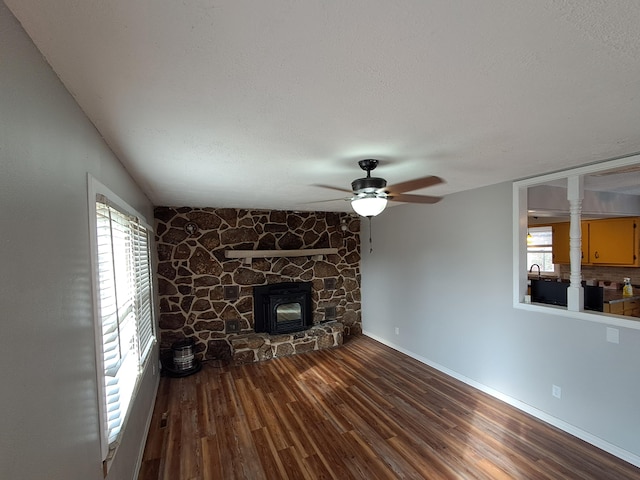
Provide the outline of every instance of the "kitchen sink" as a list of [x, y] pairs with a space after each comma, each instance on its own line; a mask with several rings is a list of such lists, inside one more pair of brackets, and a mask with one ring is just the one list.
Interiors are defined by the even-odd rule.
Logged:
[[[568, 282], [561, 282], [549, 280], [537, 280], [531, 279], [531, 300], [535, 303], [542, 303], [567, 307], [567, 292]], [[582, 282], [584, 290], [584, 309], [594, 311], [603, 311], [603, 288], [596, 286], [589, 286]]]

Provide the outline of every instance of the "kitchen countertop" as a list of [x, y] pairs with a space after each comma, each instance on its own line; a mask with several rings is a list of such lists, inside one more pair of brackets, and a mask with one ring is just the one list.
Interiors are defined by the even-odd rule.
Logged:
[[[603, 303], [607, 304], [612, 304], [622, 302], [626, 300], [640, 300], [640, 286], [634, 286], [634, 294], [631, 296], [623, 297], [622, 293], [622, 289], [606, 288], [602, 287], [603, 289]], [[540, 277], [528, 275], [529, 285], [531, 280], [539, 280], [551, 282], [558, 281], [556, 277], [548, 277], [542, 276]], [[563, 283], [568, 284], [567, 280], [560, 282]]]
[[640, 300], [640, 295], [635, 288], [634, 291], [634, 295], [625, 297], [623, 297], [621, 290], [608, 289], [604, 289], [603, 293], [604, 295], [603, 302], [611, 304], [612, 303], [616, 303], [621, 302], [625, 300]]

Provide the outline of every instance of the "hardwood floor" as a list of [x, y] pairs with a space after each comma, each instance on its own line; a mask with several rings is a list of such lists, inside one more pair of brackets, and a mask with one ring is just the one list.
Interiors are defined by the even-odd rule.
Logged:
[[199, 373], [185, 378], [162, 378], [143, 459], [139, 480], [244, 479], [542, 479], [640, 479], [639, 469], [363, 335], [348, 340], [342, 347], [297, 355], [239, 367], [215, 367], [206, 363]]

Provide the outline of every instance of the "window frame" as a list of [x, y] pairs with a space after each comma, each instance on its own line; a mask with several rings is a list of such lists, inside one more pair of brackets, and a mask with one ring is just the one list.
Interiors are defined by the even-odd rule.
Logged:
[[[553, 241], [548, 244], [531, 244], [527, 243], [527, 254], [535, 253], [539, 253], [544, 254], [548, 253], [552, 255], [552, 250]], [[553, 235], [553, 229], [552, 225], [534, 225], [528, 227], [528, 233], [537, 229], [548, 229], [551, 233], [551, 238]], [[551, 265], [553, 266], [553, 270], [546, 270], [541, 268], [540, 273], [548, 275], [553, 275], [557, 274], [555, 266], [551, 261]], [[532, 264], [527, 255], [527, 263], [530, 269]], [[543, 250], [545, 247], [551, 250]], [[537, 248], [539, 251], [532, 251]]]
[[627, 319], [607, 313], [579, 310], [581, 311], [570, 310], [566, 307], [562, 307], [550, 305], [532, 304], [527, 301], [528, 274], [527, 259], [527, 246], [526, 239], [528, 224], [528, 201], [527, 196], [528, 188], [564, 179], [577, 178], [603, 171], [640, 164], [640, 153], [584, 166], [520, 180], [513, 182], [512, 187], [513, 216], [512, 220], [513, 228], [512, 242], [513, 254], [513, 289], [512, 296], [514, 308], [567, 317], [604, 324], [636, 329], [640, 330], [640, 321]]
[[[88, 195], [89, 229], [91, 265], [92, 300], [96, 355], [97, 401], [98, 401], [100, 441], [102, 460], [108, 463], [113, 454], [126, 427], [127, 421], [138, 390], [140, 381], [149, 365], [153, 362], [151, 353], [157, 341], [157, 327], [155, 301], [153, 282], [153, 239], [154, 231], [144, 216], [104, 185], [88, 173]], [[142, 226], [146, 232], [147, 269], [148, 281], [148, 300], [144, 307], [149, 309], [150, 321], [150, 338], [143, 348], [138, 348], [136, 363], [137, 373], [130, 400], [126, 410], [121, 413], [121, 425], [115, 439], [109, 440], [108, 411], [104, 367], [105, 363], [102, 326], [100, 280], [98, 262], [98, 242], [97, 201], [99, 196], [106, 197], [109, 205], [123, 215], [130, 217], [133, 223]], [[134, 268], [141, 268], [140, 263], [133, 263]], [[140, 293], [136, 287], [136, 297]], [[138, 235], [133, 235], [138, 240]], [[135, 258], [130, 259], [135, 262]]]

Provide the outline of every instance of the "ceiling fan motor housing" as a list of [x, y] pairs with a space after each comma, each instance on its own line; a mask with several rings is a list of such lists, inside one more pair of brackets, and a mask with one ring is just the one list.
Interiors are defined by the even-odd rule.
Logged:
[[363, 178], [359, 178], [355, 180], [351, 183], [352, 189], [354, 193], [372, 193], [377, 191], [386, 187], [387, 183], [385, 179], [376, 177], [367, 177]]

